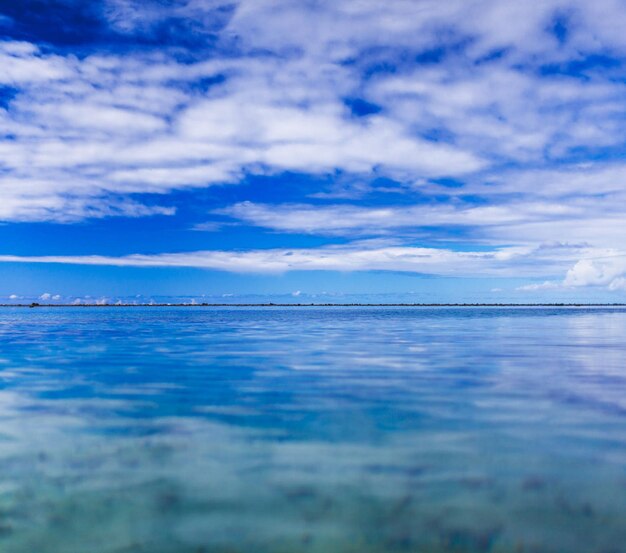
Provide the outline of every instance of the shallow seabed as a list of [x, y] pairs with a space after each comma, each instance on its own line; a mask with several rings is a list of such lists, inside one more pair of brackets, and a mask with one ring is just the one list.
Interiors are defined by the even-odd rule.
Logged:
[[0, 309], [0, 550], [4, 553], [233, 553], [508, 552], [618, 553], [626, 550], [626, 309], [372, 308], [215, 308], [25, 309]]

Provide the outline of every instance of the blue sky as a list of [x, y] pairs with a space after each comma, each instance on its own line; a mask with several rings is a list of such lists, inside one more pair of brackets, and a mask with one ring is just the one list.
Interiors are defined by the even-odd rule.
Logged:
[[500, 0], [315, 0], [101, 0], [0, 0], [0, 301], [109, 301], [171, 297], [235, 301], [241, 298], [398, 301], [626, 301], [626, 163], [626, 12], [618, 0], [549, 0], [525, 3]]

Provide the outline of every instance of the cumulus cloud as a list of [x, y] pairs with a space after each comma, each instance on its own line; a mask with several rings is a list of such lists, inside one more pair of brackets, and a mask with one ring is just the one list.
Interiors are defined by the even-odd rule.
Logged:
[[610, 291], [619, 291], [626, 290], [626, 252], [613, 250], [587, 250], [586, 257], [578, 260], [566, 271], [565, 276], [562, 280], [551, 280], [540, 283], [533, 283], [518, 287], [517, 291], [533, 292], [547, 290], [555, 290], [559, 289], [576, 291], [586, 287], [597, 287], [606, 289]]
[[[61, 299], [61, 295], [58, 294], [44, 293], [39, 296], [39, 300], [46, 301], [51, 301], [49, 300], [58, 301]], [[11, 296], [11, 299], [17, 299], [17, 296]]]
[[564, 285], [573, 287], [594, 286], [605, 286], [612, 290], [623, 289], [624, 276], [626, 275], [626, 254], [614, 252], [608, 254], [603, 258], [587, 259], [583, 259], [579, 261], [568, 271], [564, 280]]

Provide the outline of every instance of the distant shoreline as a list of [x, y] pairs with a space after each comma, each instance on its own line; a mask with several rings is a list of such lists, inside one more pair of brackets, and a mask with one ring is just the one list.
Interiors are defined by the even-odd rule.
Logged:
[[626, 303], [274, 303], [270, 302], [262, 303], [167, 303], [109, 304], [42, 304], [34, 302], [29, 304], [0, 304], [0, 308], [113, 308], [160, 307], [230, 307], [234, 308], [243, 307], [262, 307], [266, 308], [283, 307], [461, 307], [465, 308], [482, 307], [600, 307], [626, 307]]

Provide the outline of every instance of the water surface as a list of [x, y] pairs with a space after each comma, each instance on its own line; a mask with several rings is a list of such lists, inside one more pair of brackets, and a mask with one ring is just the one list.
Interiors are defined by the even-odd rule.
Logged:
[[373, 308], [274, 308], [7, 308], [0, 310], [0, 550], [4, 553], [240, 553], [507, 552], [620, 553], [626, 548], [626, 309]]

